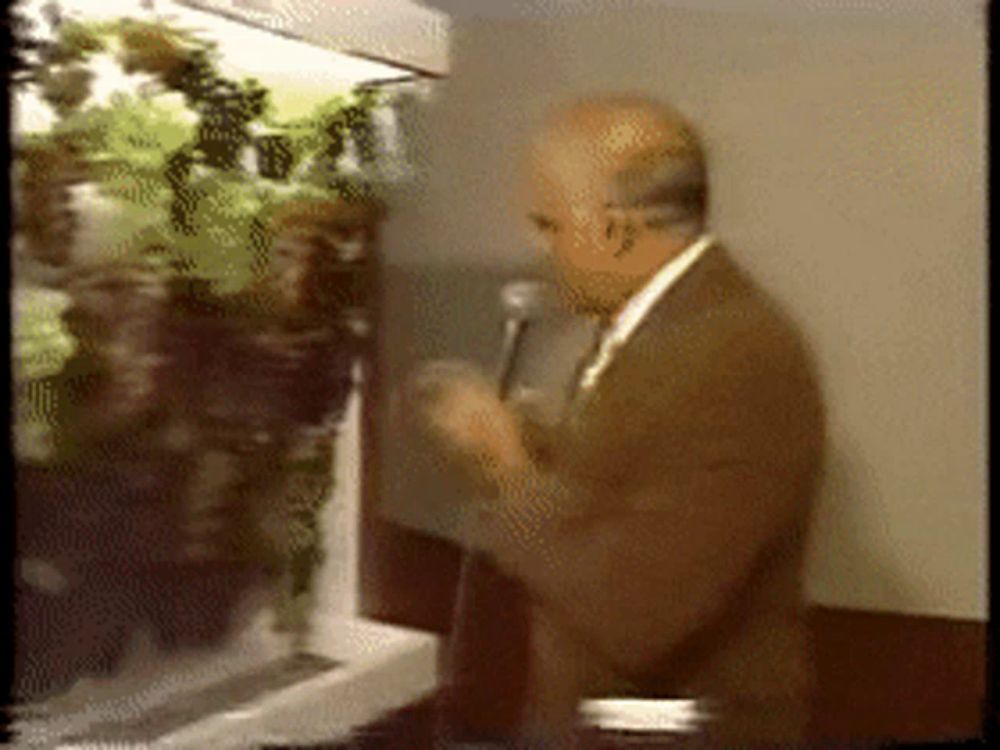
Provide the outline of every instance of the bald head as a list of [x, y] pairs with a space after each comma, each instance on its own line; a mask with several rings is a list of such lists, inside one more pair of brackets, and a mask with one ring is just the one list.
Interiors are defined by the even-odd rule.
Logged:
[[640, 97], [620, 95], [588, 98], [551, 112], [529, 146], [526, 173], [529, 218], [542, 235], [577, 307], [604, 314], [612, 312], [663, 264], [693, 241], [703, 229], [707, 181], [702, 150], [696, 134], [685, 118], [670, 106]]
[[677, 156], [700, 156], [700, 146], [694, 130], [680, 113], [666, 104], [639, 96], [616, 95], [587, 98], [554, 110], [547, 115], [532, 144], [537, 148], [584, 148], [595, 162], [602, 162], [609, 166], [614, 162], [628, 159], [651, 150], [661, 150]]

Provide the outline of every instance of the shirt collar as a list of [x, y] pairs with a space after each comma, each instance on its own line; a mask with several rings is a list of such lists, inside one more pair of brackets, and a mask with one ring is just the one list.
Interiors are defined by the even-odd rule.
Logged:
[[660, 268], [639, 291], [632, 295], [614, 318], [606, 332], [604, 338], [618, 344], [624, 343], [656, 304], [677, 281], [693, 266], [713, 243], [715, 238], [708, 234], [704, 234]]
[[701, 257], [714, 244], [714, 237], [704, 233], [701, 237], [668, 262], [637, 292], [627, 302], [612, 321], [601, 337], [594, 357], [583, 370], [576, 385], [577, 392], [591, 390], [610, 362], [615, 352], [626, 342], [656, 304], [667, 292]]

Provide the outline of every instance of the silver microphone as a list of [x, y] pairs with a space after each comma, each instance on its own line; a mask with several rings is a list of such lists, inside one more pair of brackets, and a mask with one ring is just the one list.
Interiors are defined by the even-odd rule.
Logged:
[[500, 298], [505, 320], [503, 338], [497, 376], [498, 392], [501, 399], [506, 397], [509, 389], [519, 348], [528, 323], [543, 317], [552, 304], [552, 295], [549, 285], [538, 279], [521, 279], [506, 283], [501, 289]]

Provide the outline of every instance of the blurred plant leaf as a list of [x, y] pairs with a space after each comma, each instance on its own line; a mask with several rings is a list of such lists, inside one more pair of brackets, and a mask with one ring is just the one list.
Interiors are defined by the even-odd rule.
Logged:
[[257, 269], [262, 267], [261, 256], [267, 249], [263, 244], [265, 240], [255, 228], [255, 222], [272, 198], [270, 193], [237, 175], [231, 175], [224, 172], [214, 172], [193, 180], [190, 186], [196, 206], [190, 215], [192, 226], [191, 233], [175, 232], [172, 240], [182, 261], [191, 269], [193, 274], [211, 282], [218, 293], [225, 295], [241, 291], [255, 278]]
[[58, 449], [59, 393], [52, 377], [42, 377], [18, 384], [16, 388], [14, 423], [14, 450], [18, 459], [31, 462], [43, 463], [51, 459]]
[[109, 47], [105, 35], [109, 29], [106, 25], [92, 24], [74, 20], [61, 24], [58, 33], [58, 46], [69, 59], [82, 60], [91, 54], [104, 51]]
[[13, 340], [13, 360], [15, 377], [19, 380], [32, 380], [54, 375], [60, 372], [68, 359], [76, 349], [77, 343], [63, 321], [63, 315], [72, 302], [65, 292], [39, 287], [18, 285], [14, 288], [12, 294]]

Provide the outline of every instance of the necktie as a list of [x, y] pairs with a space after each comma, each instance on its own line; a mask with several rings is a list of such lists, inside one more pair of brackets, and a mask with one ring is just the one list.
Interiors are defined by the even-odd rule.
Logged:
[[578, 362], [572, 379], [570, 383], [570, 402], [574, 400], [584, 391], [590, 388], [593, 384], [588, 377], [592, 367], [596, 366], [598, 357], [601, 352], [602, 343], [610, 326], [608, 321], [601, 319], [595, 326], [591, 343], [588, 349]]

